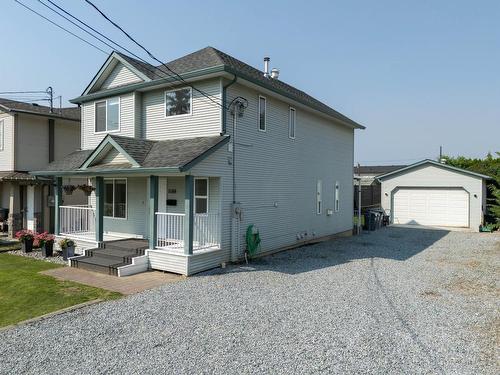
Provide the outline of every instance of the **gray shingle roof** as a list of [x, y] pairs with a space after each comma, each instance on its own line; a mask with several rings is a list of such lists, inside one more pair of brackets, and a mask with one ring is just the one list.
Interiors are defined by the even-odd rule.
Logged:
[[106, 139], [111, 138], [140, 165], [140, 168], [133, 167], [130, 163], [108, 164], [100, 164], [88, 167], [84, 170], [80, 168], [94, 152], [96, 150], [90, 150], [76, 151], [70, 154], [63, 159], [51, 163], [40, 172], [36, 172], [36, 174], [41, 174], [41, 172], [62, 172], [81, 171], [116, 170], [133, 168], [135, 170], [142, 168], [174, 168], [183, 169], [195, 161], [200, 157], [206, 154], [229, 139], [229, 136], [214, 136], [158, 141], [152, 141], [126, 137], [113, 135], [109, 135], [101, 142], [106, 142]]
[[235, 74], [240, 76], [245, 79], [250, 79], [265, 87], [273, 89], [317, 110], [354, 126], [364, 128], [363, 126], [357, 123], [306, 93], [278, 79], [273, 79], [264, 77], [263, 72], [223, 52], [212, 47], [207, 47], [157, 67], [149, 64], [145, 64], [128, 56], [121, 54], [120, 55], [141, 72], [153, 80], [161, 79], [166, 76], [166, 66], [181, 75], [203, 69], [219, 66], [223, 66], [229, 69]]
[[50, 107], [29, 103], [12, 100], [4, 98], [0, 98], [0, 108], [6, 111], [15, 112], [29, 113], [31, 114], [48, 116], [56, 118], [61, 118], [73, 120], [80, 120], [80, 107], [71, 107], [61, 108], [61, 110], [54, 108], [52, 114], [50, 111]]
[[[383, 166], [360, 166], [359, 174], [363, 175], [367, 175], [365, 174], [372, 175], [377, 175], [394, 171], [395, 170], [400, 169], [404, 167], [406, 167], [406, 165], [387, 165]], [[358, 175], [358, 167], [354, 167], [354, 174]]]
[[42, 170], [46, 171], [70, 171], [79, 168], [90, 155], [94, 150], [78, 150], [66, 156], [62, 159], [51, 163]]

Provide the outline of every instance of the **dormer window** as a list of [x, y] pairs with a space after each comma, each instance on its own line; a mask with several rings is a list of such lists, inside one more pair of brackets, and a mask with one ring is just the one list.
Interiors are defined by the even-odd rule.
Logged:
[[110, 132], [119, 130], [119, 112], [120, 102], [119, 98], [113, 98], [102, 101], [95, 102], [95, 133]]
[[166, 91], [165, 94], [165, 117], [184, 115], [190, 115], [192, 108], [192, 89], [189, 87], [174, 90]]

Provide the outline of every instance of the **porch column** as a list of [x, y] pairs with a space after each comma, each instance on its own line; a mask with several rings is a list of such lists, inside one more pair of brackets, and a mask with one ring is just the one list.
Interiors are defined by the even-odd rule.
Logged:
[[54, 192], [54, 233], [57, 235], [61, 234], [60, 233], [60, 206], [62, 202], [62, 177], [56, 177], [56, 186]]
[[157, 237], [157, 217], [156, 213], [158, 210], [158, 190], [159, 182], [158, 176], [150, 176], [149, 179], [149, 249], [155, 249], [156, 245]]
[[27, 229], [34, 231], [38, 230], [37, 229], [36, 221], [35, 216], [35, 186], [33, 185], [28, 185], [27, 188], [27, 210], [26, 215], [27, 225]]
[[103, 242], [103, 228], [104, 194], [104, 182], [103, 177], [96, 177], [95, 180], [96, 184], [95, 189], [96, 187], [95, 194], [96, 199], [95, 218], [95, 238], [98, 243]]
[[194, 217], [193, 213], [194, 199], [194, 178], [190, 175], [185, 175], [185, 209], [184, 232], [184, 253], [187, 255], [193, 254], [193, 231]]

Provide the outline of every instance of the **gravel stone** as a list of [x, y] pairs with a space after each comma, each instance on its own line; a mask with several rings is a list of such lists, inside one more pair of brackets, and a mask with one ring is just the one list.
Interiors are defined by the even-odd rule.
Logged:
[[499, 289], [497, 285], [499, 271], [500, 239], [499, 235], [392, 227], [354, 237], [345, 238], [288, 251], [252, 261], [249, 265], [238, 265], [215, 270], [122, 299], [103, 303], [0, 332], [0, 374], [104, 374], [113, 373], [136, 374], [169, 374], [216, 373], [239, 374], [263, 373], [284, 374], [296, 373], [373, 374], [497, 374], [499, 315]]
[[8, 251], [7, 253], [20, 256], [41, 260], [52, 263], [67, 265], [69, 261], [64, 261], [62, 255], [59, 255], [58, 252], [54, 250], [53, 256], [51, 257], [45, 257], [42, 255], [42, 251], [38, 249], [33, 249], [33, 251], [31, 252], [25, 253], [24, 251], [20, 250], [16, 250]]

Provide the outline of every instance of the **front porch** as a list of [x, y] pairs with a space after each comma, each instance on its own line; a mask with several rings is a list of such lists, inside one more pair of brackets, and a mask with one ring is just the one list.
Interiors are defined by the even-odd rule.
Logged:
[[[117, 262], [115, 273], [120, 276], [136, 273], [150, 269], [155, 269], [187, 275], [192, 274], [190, 264], [206, 258], [218, 258], [221, 251], [221, 217], [219, 209], [219, 191], [220, 179], [216, 177], [196, 177], [189, 175], [182, 176], [161, 176], [105, 178], [98, 176], [90, 178], [95, 189], [89, 197], [89, 205], [60, 205], [61, 179], [57, 177], [55, 193], [56, 216], [55, 225], [58, 238], [71, 238], [77, 243], [77, 254], [85, 256], [92, 254], [96, 256], [106, 256], [105, 252], [107, 245], [126, 239], [144, 239], [147, 243], [147, 249], [143, 252], [147, 262], [140, 260], [141, 267], [134, 267], [132, 259], [128, 265]], [[111, 184], [107, 185], [109, 180], [119, 180], [125, 183], [123, 201], [110, 200]], [[121, 217], [108, 217], [112, 209], [117, 211]], [[139, 225], [135, 224], [138, 220], [143, 220]], [[184, 199], [177, 199], [180, 194]], [[94, 250], [101, 247], [101, 251]]]

